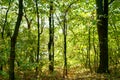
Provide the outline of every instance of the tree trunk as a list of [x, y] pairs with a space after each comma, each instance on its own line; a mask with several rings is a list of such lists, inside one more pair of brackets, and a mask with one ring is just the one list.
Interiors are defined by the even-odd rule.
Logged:
[[98, 53], [96, 50], [95, 41], [95, 39], [94, 41], [95, 37], [95, 32], [94, 34], [95, 30], [93, 27], [93, 47], [95, 55], [94, 56], [94, 67], [95, 71], [97, 71], [98, 63], [98, 56], [99, 58]]
[[88, 65], [91, 72], [92, 72], [91, 63], [91, 56], [90, 58], [91, 52], [90, 54], [91, 46], [91, 28], [92, 27], [88, 26], [88, 45], [89, 43], [88, 48], [88, 55], [87, 53], [88, 57]]
[[3, 65], [0, 65], [0, 71], [4, 70], [3, 69]]
[[71, 5], [68, 5], [68, 6], [65, 10], [63, 18], [63, 29], [64, 43], [64, 52], [63, 50], [64, 54], [63, 52], [64, 56], [64, 66], [63, 77], [65, 77], [66, 76], [67, 78], [67, 21], [66, 17], [69, 10], [73, 4], [77, 2], [78, 1], [74, 1], [69, 4]]
[[[2, 33], [2, 39], [4, 39], [4, 35], [5, 29], [7, 22], [8, 15], [11, 5], [10, 7], [11, 1], [11, 0], [9, 2], [9, 4], [8, 8], [6, 12], [4, 24], [2, 30], [1, 35]], [[10, 34], [8, 30], [7, 35], [9, 34], [10, 36]]]
[[[36, 58], [37, 56], [36, 63], [40, 64], [39, 63], [39, 56], [40, 58], [39, 54], [40, 50], [39, 51], [40, 47], [40, 30], [39, 21], [39, 17], [38, 4], [37, 0], [35, 0], [36, 2], [36, 8], [37, 20], [38, 33], [38, 37], [37, 50], [37, 54]], [[39, 73], [38, 66], [36, 68], [36, 78], [37, 78]]]
[[96, 0], [97, 10], [97, 26], [99, 39], [100, 51], [100, 62], [99, 67], [97, 71], [99, 73], [104, 73], [108, 72], [108, 0]]
[[14, 67], [15, 55], [15, 45], [16, 41], [15, 38], [12, 37], [11, 40], [11, 48], [10, 57], [10, 61], [9, 74], [9, 78], [10, 80], [14, 80], [15, 76], [14, 75]]
[[67, 48], [67, 44], [66, 39], [67, 35], [67, 31], [66, 18], [66, 12], [64, 16], [63, 29], [64, 41], [64, 68], [63, 75], [67, 76], [67, 54], [66, 56]]
[[23, 11], [23, 0], [19, 0], [19, 11], [16, 24], [15, 27], [15, 29], [12, 37], [11, 38], [11, 49], [10, 54], [10, 58], [9, 62], [10, 60], [9, 66], [10, 64], [9, 69], [9, 80], [15, 80], [14, 72], [14, 68], [15, 54], [15, 46], [17, 39], [18, 34], [20, 25], [22, 18], [23, 14], [22, 9]]
[[50, 4], [50, 8], [49, 19], [49, 41], [48, 45], [49, 59], [49, 63], [50, 61], [49, 66], [49, 71], [52, 72], [54, 71], [54, 24], [53, 11], [53, 2], [51, 0]]
[[[8, 14], [11, 7], [10, 4], [11, 4], [11, 0], [9, 1], [9, 5], [5, 15], [5, 20], [2, 28], [1, 37], [4, 42], [4, 35], [6, 24], [7, 24]], [[3, 68], [3, 64], [0, 65], [0, 69], [2, 72]], [[7, 32], [7, 36], [10, 36], [10, 32], [8, 30]], [[3, 49], [1, 51], [3, 54]]]

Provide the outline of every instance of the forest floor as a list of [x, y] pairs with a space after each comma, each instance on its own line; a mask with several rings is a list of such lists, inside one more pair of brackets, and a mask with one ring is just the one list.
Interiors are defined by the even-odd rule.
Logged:
[[[14, 80], [120, 80], [120, 71], [117, 70], [115, 73], [114, 69], [110, 71], [112, 72], [109, 74], [98, 74], [94, 72], [90, 72], [90, 70], [88, 69], [78, 67], [74, 67], [69, 69], [68, 68], [68, 72], [67, 76], [63, 77], [63, 70], [60, 68], [54, 69], [56, 70], [52, 73], [48, 73], [50, 72], [48, 70], [44, 70], [40, 75], [42, 76], [38, 76], [38, 79], [36, 79], [35, 75], [35, 71], [31, 71], [27, 70], [23, 71], [17, 71], [15, 72], [16, 76], [15, 74], [16, 79]], [[0, 80], [8, 80], [8, 77], [5, 77], [4, 75], [4, 77], [0, 75]]]

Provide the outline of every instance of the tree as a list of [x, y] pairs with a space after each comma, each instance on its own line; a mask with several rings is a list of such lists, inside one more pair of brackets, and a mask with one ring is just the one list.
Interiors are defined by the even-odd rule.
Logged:
[[[39, 55], [40, 49], [39, 51], [40, 47], [40, 28], [39, 21], [39, 17], [38, 4], [38, 0], [35, 0], [36, 4], [36, 8], [37, 20], [38, 33], [38, 37], [37, 50], [37, 54], [36, 58], [37, 56], [36, 63], [39, 63]], [[38, 71], [39, 73], [38, 69], [38, 65], [36, 68], [36, 78], [38, 75]]]
[[[1, 36], [2, 40], [4, 40], [4, 36], [5, 28], [7, 23], [8, 15], [11, 5], [11, 0], [9, 1], [9, 5], [5, 15], [5, 19], [2, 29]], [[0, 64], [0, 69], [2, 72], [3, 68], [3, 64]], [[7, 32], [7, 36], [10, 36], [10, 32]], [[3, 52], [3, 51], [4, 50], [0, 51]]]
[[53, 1], [50, 1], [50, 5], [49, 18], [49, 41], [48, 45], [49, 59], [49, 63], [50, 61], [49, 66], [49, 71], [52, 72], [54, 71], [54, 23], [53, 10]]
[[64, 12], [63, 19], [63, 29], [64, 43], [64, 51], [63, 49], [64, 55], [64, 66], [63, 77], [67, 76], [67, 18], [66, 18], [69, 11], [69, 10], [73, 4], [77, 2], [78, 1], [75, 1], [71, 2], [65, 10]]
[[88, 42], [89, 46], [88, 44], [87, 54], [86, 63], [87, 63], [90, 70], [92, 73], [91, 62], [91, 58], [90, 57], [91, 53], [90, 55], [91, 43], [91, 27], [90, 26], [86, 26], [88, 27]]
[[10, 54], [10, 58], [9, 63], [10, 61], [9, 66], [9, 80], [14, 80], [15, 78], [14, 72], [14, 68], [15, 54], [16, 54], [15, 50], [15, 46], [17, 41], [17, 37], [18, 35], [19, 29], [21, 22], [23, 14], [23, 0], [19, 0], [19, 10], [17, 20], [15, 27], [14, 32], [11, 38], [11, 47]]
[[[8, 8], [6, 12], [4, 24], [2, 30], [1, 35], [2, 33], [2, 39], [4, 39], [4, 35], [5, 29], [7, 22], [8, 14], [11, 7], [11, 0], [9, 2], [9, 4]], [[7, 31], [7, 33], [8, 33], [8, 32]], [[10, 35], [9, 34], [9, 36], [10, 36]]]
[[108, 0], [96, 0], [97, 12], [97, 23], [98, 35], [99, 39], [100, 53], [100, 62], [99, 67], [97, 71], [99, 73], [104, 73], [108, 72]]

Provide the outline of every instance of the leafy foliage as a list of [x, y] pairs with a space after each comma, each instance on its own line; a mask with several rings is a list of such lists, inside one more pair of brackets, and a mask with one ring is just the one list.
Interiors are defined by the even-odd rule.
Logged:
[[[49, 29], [49, 18], [48, 20], [49, 14], [49, 1], [51, 0], [42, 0], [38, 1], [39, 12], [40, 20], [40, 27], [43, 27], [43, 33], [39, 36], [41, 36], [40, 41], [40, 53], [39, 57], [40, 59], [39, 63], [36, 63], [37, 45], [37, 28], [36, 17], [35, 0], [24, 0], [24, 14], [21, 25], [20, 27], [16, 45], [16, 51], [15, 68], [16, 78], [25, 79], [26, 76], [26, 80], [31, 76], [35, 79], [34, 74], [35, 74], [35, 68], [38, 67], [41, 72], [40, 71], [39, 77], [41, 77], [45, 80], [50, 79], [54, 79], [58, 78], [62, 79], [63, 73], [64, 58], [63, 57], [63, 48], [64, 50], [63, 43], [63, 17], [66, 9], [69, 7], [66, 18], [67, 18], [67, 50], [68, 78], [73, 78], [84, 79], [82, 78], [90, 79], [94, 78], [95, 75], [95, 79], [102, 78], [101, 75], [104, 78], [110, 79], [114, 79], [119, 78], [120, 74], [119, 72], [120, 70], [120, 47], [119, 43], [120, 37], [120, 7], [119, 5], [120, 1], [116, 0], [109, 5], [109, 30], [108, 34], [109, 42], [108, 40], [109, 48], [109, 68], [111, 72], [110, 76], [106, 75], [102, 75], [96, 74], [94, 73], [99, 64], [99, 48], [97, 31], [96, 22], [96, 14], [95, 9], [96, 11], [95, 1], [93, 0], [53, 0], [54, 2], [54, 6], [53, 4], [54, 10], [53, 9], [54, 17], [55, 30], [54, 37], [55, 47], [54, 54], [55, 52], [54, 60], [55, 70], [53, 74], [49, 74], [48, 68], [49, 62], [48, 57], [49, 59], [48, 51]], [[9, 6], [8, 2], [11, 1], [11, 3], [9, 12], [7, 16], [7, 20], [5, 28], [4, 39], [0, 36], [0, 64], [3, 68], [4, 69], [0, 71], [0, 80], [1, 78], [6, 79], [8, 79], [8, 72], [10, 48], [10, 39], [13, 34], [14, 28], [16, 22], [16, 18], [18, 14], [17, 12], [18, 10], [18, 2], [15, 0], [1, 0], [0, 3], [0, 34], [2, 31], [3, 27], [7, 10]], [[88, 51], [90, 54], [90, 62], [92, 69], [93, 74], [92, 72], [91, 74], [90, 69], [88, 66]], [[28, 23], [26, 17], [27, 17], [30, 22], [30, 29], [28, 29]], [[41, 19], [43, 19], [43, 23], [42, 24]], [[72, 3], [71, 7], [68, 6]], [[90, 37], [90, 44], [89, 41], [89, 35]], [[31, 72], [33, 75], [29, 75]], [[89, 76], [90, 77], [86, 77], [88, 74]], [[7, 34], [10, 33], [10, 35]], [[84, 75], [85, 77], [82, 77]], [[90, 45], [90, 50], [89, 48]]]

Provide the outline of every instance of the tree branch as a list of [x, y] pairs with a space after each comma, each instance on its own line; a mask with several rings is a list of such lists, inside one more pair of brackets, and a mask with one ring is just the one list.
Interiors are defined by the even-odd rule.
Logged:
[[23, 12], [23, 0], [19, 0], [19, 11], [16, 24], [15, 27], [15, 28], [12, 38], [15, 38], [15, 41], [18, 35], [19, 28], [22, 20]]
[[23, 9], [24, 11], [24, 16], [26, 20], [28, 27], [29, 30], [31, 26], [31, 24], [33, 19], [31, 19], [29, 20], [27, 16], [25, 8]]
[[7, 9], [5, 16], [5, 20], [3, 26], [1, 34], [2, 34], [2, 38], [4, 39], [4, 31], [6, 26], [8, 13], [10, 9], [11, 5], [10, 4], [11, 4], [11, 0], [10, 0], [8, 8]]
[[109, 5], [115, 1], [113, 0], [112, 0], [107, 4]]

